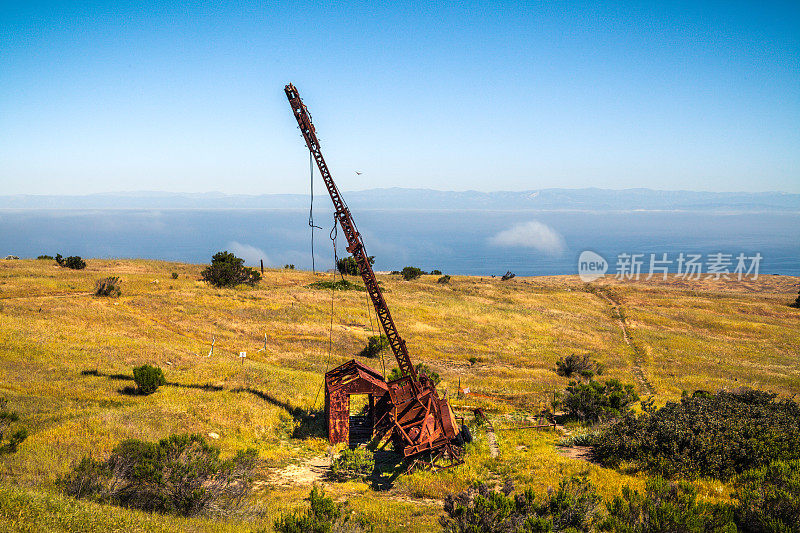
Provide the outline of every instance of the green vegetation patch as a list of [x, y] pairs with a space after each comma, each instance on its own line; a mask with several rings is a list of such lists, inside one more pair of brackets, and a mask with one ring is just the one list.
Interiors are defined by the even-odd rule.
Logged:
[[608, 466], [618, 466], [621, 462], [629, 461], [650, 472], [666, 476], [682, 475], [687, 477], [706, 476], [728, 479], [749, 469], [768, 465], [771, 461], [800, 459], [800, 407], [791, 399], [777, 400], [774, 393], [751, 390], [738, 392], [721, 392], [714, 394], [698, 391], [691, 397], [685, 396], [678, 402], [670, 402], [658, 410], [645, 406], [645, 412], [637, 416], [631, 413], [613, 423], [592, 441], [592, 453], [595, 459]]
[[146, 511], [172, 513], [185, 516], [237, 508], [250, 490], [256, 462], [256, 450], [239, 451], [233, 458], [223, 461], [219, 457], [220, 450], [209, 444], [201, 435], [173, 435], [154, 443], [133, 439], [123, 441], [114, 449], [110, 458], [102, 462], [86, 457], [66, 476], [58, 480], [59, 487], [69, 495]]
[[375, 463], [373, 453], [367, 449], [359, 448], [352, 449], [346, 448], [342, 452], [331, 464], [330, 473], [330, 477], [338, 481], [357, 480], [364, 480], [374, 471]]
[[0, 398], [0, 455], [14, 453], [17, 449], [20, 443], [28, 437], [27, 429], [18, 427], [19, 415], [14, 412], [7, 409], [7, 402], [4, 398]]
[[55, 260], [59, 266], [75, 270], [80, 270], [86, 268], [86, 262], [79, 256], [70, 256], [66, 258], [62, 258], [61, 254], [56, 254]]
[[582, 383], [571, 381], [566, 389], [561, 401], [564, 409], [569, 417], [586, 422], [593, 422], [607, 421], [623, 415], [630, 410], [630, 405], [639, 399], [632, 384], [624, 384], [614, 378], [603, 383], [591, 380], [587, 383]]
[[274, 530], [279, 533], [318, 533], [341, 532], [357, 533], [374, 531], [374, 527], [365, 516], [352, 510], [347, 504], [343, 505], [334, 502], [332, 498], [326, 496], [323, 489], [314, 486], [309, 496], [309, 508], [305, 510], [283, 515], [274, 522]]
[[389, 347], [388, 337], [382, 334], [380, 335], [370, 336], [367, 344], [362, 351], [358, 354], [363, 357], [374, 358], [378, 356], [381, 351]]
[[261, 278], [261, 274], [254, 268], [244, 266], [244, 260], [226, 251], [215, 253], [212, 257], [211, 265], [205, 268], [201, 273], [203, 280], [216, 287], [232, 287], [242, 284], [255, 285]]
[[140, 394], [147, 395], [154, 393], [158, 388], [160, 386], [166, 384], [166, 380], [162, 370], [160, 368], [145, 364], [133, 369], [134, 380], [137, 386], [137, 389]]

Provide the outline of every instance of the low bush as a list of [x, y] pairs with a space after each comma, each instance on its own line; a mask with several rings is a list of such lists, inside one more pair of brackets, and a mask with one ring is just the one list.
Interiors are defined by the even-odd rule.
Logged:
[[389, 347], [389, 343], [388, 339], [389, 338], [382, 334], [380, 335], [370, 336], [367, 344], [359, 354], [362, 357], [374, 358], [378, 356], [381, 351]]
[[56, 254], [55, 260], [59, 266], [77, 270], [84, 269], [86, 265], [85, 261], [79, 256], [70, 256], [66, 258], [62, 258], [61, 254]]
[[432, 270], [430, 272], [431, 275], [435, 275], [442, 276], [442, 272], [440, 270], [436, 269]]
[[42, 255], [37, 256], [38, 261], [39, 260], [54, 260], [54, 257], [49, 255], [44, 254]]
[[8, 410], [7, 400], [0, 397], [0, 455], [14, 453], [17, 449], [20, 443], [27, 438], [28, 434], [26, 429], [17, 427], [16, 423], [20, 420], [18, 414], [12, 411]]
[[148, 395], [153, 393], [157, 390], [159, 386], [166, 384], [166, 380], [162, 370], [160, 368], [145, 364], [133, 369], [134, 380], [137, 386], [138, 392], [144, 395]]
[[172, 272], [171, 275], [171, 277], [173, 280], [178, 279], [179, 276], [177, 272]]
[[789, 304], [790, 307], [796, 308], [800, 309], [800, 291], [798, 291], [798, 295], [796, 299], [793, 303]]
[[641, 494], [627, 486], [622, 487], [622, 496], [615, 496], [612, 501], [606, 503], [608, 517], [601, 526], [601, 530], [623, 533], [659, 533], [666, 532], [707, 533], [733, 533], [737, 531], [730, 506], [697, 501], [697, 490], [687, 482], [670, 483], [659, 477], [647, 480], [645, 493]]
[[295, 269], [295, 265], [293, 264], [285, 264], [284, 267], [284, 269], [290, 270], [294, 270]]
[[420, 268], [411, 266], [405, 266], [400, 272], [404, 280], [409, 281], [418, 278], [424, 274], [424, 273]]
[[591, 380], [587, 383], [570, 382], [561, 400], [561, 404], [569, 417], [586, 422], [595, 422], [606, 421], [624, 415], [630, 408], [630, 404], [639, 399], [632, 384], [623, 384], [614, 378], [603, 383]]
[[449, 275], [445, 275], [438, 278], [437, 283], [442, 284], [447, 284], [450, 282], [451, 278], [451, 276]]
[[275, 531], [279, 533], [320, 533], [343, 532], [357, 533], [374, 531], [374, 527], [362, 513], [353, 513], [347, 504], [343, 505], [338, 504], [325, 494], [323, 490], [315, 485], [309, 496], [309, 508], [304, 511], [296, 511], [290, 514], [285, 514], [275, 520], [273, 526]]
[[244, 266], [244, 260], [235, 256], [234, 254], [225, 251], [216, 253], [212, 258], [211, 265], [205, 268], [201, 274], [203, 280], [216, 287], [231, 287], [242, 284], [254, 285], [261, 279], [261, 275], [257, 269]]
[[[438, 386], [441, 380], [441, 378], [438, 373], [434, 371], [424, 363], [419, 363], [414, 367], [418, 375], [424, 375], [433, 382], [434, 386]], [[390, 373], [386, 381], [393, 381], [400, 378], [401, 374], [399, 368], [395, 367]]]
[[592, 454], [595, 459], [606, 466], [615, 466], [627, 461], [655, 474], [666, 476], [682, 475], [687, 477], [708, 476], [726, 480], [749, 469], [763, 467], [774, 461], [786, 461], [800, 459], [800, 407], [791, 399], [777, 400], [775, 394], [761, 391], [744, 390], [737, 392], [702, 393], [683, 397], [680, 402], [670, 402], [660, 409], [649, 408], [639, 415], [629, 413], [606, 428], [592, 441]]
[[556, 372], [558, 375], [570, 378], [574, 375], [578, 375], [586, 379], [591, 379], [595, 374], [600, 375], [603, 371], [603, 366], [590, 358], [588, 354], [580, 355], [571, 354], [565, 357], [561, 357], [556, 363]]
[[58, 480], [57, 484], [67, 495], [153, 512], [173, 513], [185, 516], [218, 512], [238, 508], [250, 490], [257, 459], [256, 450], [239, 451], [233, 458], [224, 461], [219, 458], [219, 449], [211, 445], [201, 435], [174, 435], [154, 443], [133, 439], [122, 441], [113, 451], [109, 459], [102, 462], [86, 457], [68, 474]]
[[121, 292], [120, 286], [121, 280], [117, 277], [112, 276], [96, 281], [95, 288], [95, 296], [107, 296], [116, 297], [120, 296]]
[[339, 481], [356, 480], [364, 480], [371, 474], [374, 469], [375, 463], [373, 453], [367, 449], [357, 448], [353, 449], [345, 448], [339, 456], [332, 461], [330, 469], [330, 477], [335, 480]]
[[508, 480], [500, 491], [489, 489], [484, 483], [478, 483], [466, 491], [446, 497], [444, 503], [445, 516], [439, 519], [443, 531], [449, 533], [479, 533], [542, 532], [594, 532], [602, 517], [601, 499], [597, 494], [595, 488], [586, 477], [574, 476], [562, 479], [557, 490], [550, 490], [546, 497], [539, 500], [531, 489], [512, 495], [513, 485]]
[[507, 271], [507, 273], [502, 276], [500, 280], [505, 281], [511, 279], [515, 277], [515, 274], [509, 271]]
[[[337, 260], [336, 267], [338, 272], [344, 275], [350, 275], [355, 276], [360, 275], [355, 257], [348, 256]], [[369, 264], [373, 266], [375, 261], [374, 256], [369, 256], [368, 258]]]
[[800, 532], [800, 460], [776, 461], [766, 466], [746, 471], [735, 479], [736, 488], [733, 496], [739, 501], [735, 513], [737, 522], [743, 532], [758, 533]]

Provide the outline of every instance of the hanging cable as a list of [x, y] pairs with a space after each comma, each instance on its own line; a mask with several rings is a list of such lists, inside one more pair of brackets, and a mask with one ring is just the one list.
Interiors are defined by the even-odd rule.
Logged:
[[321, 227], [314, 224], [313, 213], [314, 190], [313, 186], [314, 180], [314, 169], [313, 171], [314, 163], [312, 153], [309, 152], [310, 182], [310, 204], [308, 224], [311, 230], [311, 244], [312, 266], [312, 272], [316, 274], [315, 267], [314, 238], [314, 228], [321, 229]]
[[[330, 315], [329, 338], [329, 349], [325, 367], [325, 374], [327, 374], [332, 356], [332, 340], [334, 319], [336, 280], [336, 267], [338, 262], [338, 258], [336, 244], [336, 240], [338, 236], [338, 230], [336, 214], [334, 212], [333, 226], [329, 234], [329, 236], [332, 242], [334, 267], [333, 272], [333, 281], [331, 287], [331, 306]], [[313, 407], [315, 408], [322, 386], [321, 384], [314, 399]]]

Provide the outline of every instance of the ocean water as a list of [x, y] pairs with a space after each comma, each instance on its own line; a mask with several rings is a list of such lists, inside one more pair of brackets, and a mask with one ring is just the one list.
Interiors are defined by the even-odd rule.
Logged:
[[[651, 254], [676, 261], [678, 254], [730, 254], [735, 258], [740, 252], [749, 257], [761, 254], [760, 274], [800, 275], [800, 213], [720, 213], [647, 211], [627, 212], [428, 210], [363, 210], [353, 213], [369, 254], [376, 256], [375, 270], [395, 270], [410, 265], [451, 274], [500, 275], [509, 270], [519, 275], [577, 274], [578, 255], [588, 249], [606, 258], [613, 274], [619, 254], [643, 254], [645, 272]], [[0, 257], [10, 254], [30, 258], [41, 254], [109, 258], [148, 258], [207, 264], [215, 252], [229, 249], [255, 266], [263, 258], [265, 265], [280, 266], [289, 263], [308, 270], [312, 267], [311, 240], [307, 209], [98, 209], [94, 210], [0, 209]], [[333, 219], [330, 210], [315, 210], [315, 223], [323, 228], [314, 230], [314, 262], [317, 270], [329, 270], [333, 263], [333, 248], [330, 236]], [[337, 243], [338, 256], [347, 255], [341, 231]]]

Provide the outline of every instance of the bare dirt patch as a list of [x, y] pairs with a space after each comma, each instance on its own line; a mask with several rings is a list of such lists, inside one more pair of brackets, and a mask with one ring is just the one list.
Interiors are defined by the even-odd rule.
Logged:
[[331, 465], [331, 457], [328, 455], [322, 455], [310, 459], [298, 465], [289, 465], [282, 469], [277, 469], [269, 473], [267, 477], [266, 483], [283, 486], [300, 485], [311, 485], [315, 483], [324, 481]]
[[570, 446], [572, 447], [557, 446], [556, 449], [559, 454], [567, 458], [589, 462], [591, 461], [591, 448], [587, 446]]

